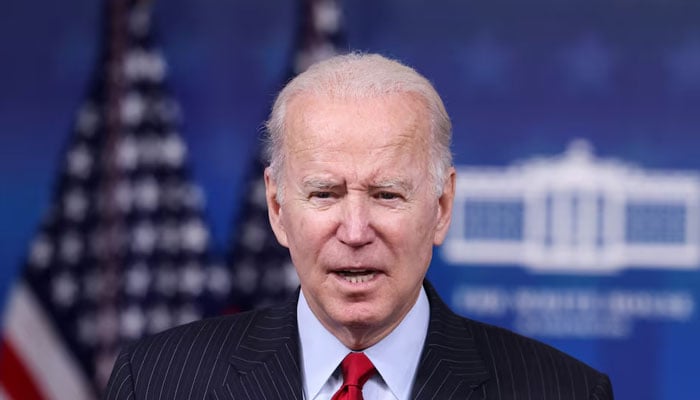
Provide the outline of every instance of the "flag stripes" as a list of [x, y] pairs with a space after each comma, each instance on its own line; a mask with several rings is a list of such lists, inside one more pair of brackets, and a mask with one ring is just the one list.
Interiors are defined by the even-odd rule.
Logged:
[[30, 247], [22, 276], [11, 292], [4, 323], [3, 344], [6, 350], [0, 357], [0, 389], [7, 399], [78, 400], [96, 399], [106, 383], [119, 350], [123, 344], [177, 325], [217, 313], [231, 286], [220, 284], [231, 280], [228, 269], [209, 260], [210, 233], [203, 219], [203, 194], [189, 179], [186, 166], [187, 148], [179, 134], [180, 110], [165, 86], [167, 66], [151, 35], [151, 2], [147, 0], [107, 0], [102, 57], [87, 99], [79, 111], [58, 177], [52, 204]]

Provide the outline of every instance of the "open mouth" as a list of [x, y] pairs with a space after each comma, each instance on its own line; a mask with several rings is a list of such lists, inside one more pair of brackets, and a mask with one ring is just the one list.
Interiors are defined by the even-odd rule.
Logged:
[[345, 280], [351, 283], [363, 283], [371, 281], [377, 273], [375, 271], [367, 270], [343, 270], [335, 272]]

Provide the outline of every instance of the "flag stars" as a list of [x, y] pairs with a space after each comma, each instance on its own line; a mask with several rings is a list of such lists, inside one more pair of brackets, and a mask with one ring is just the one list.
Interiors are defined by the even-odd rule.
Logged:
[[69, 175], [77, 178], [84, 179], [88, 177], [91, 172], [93, 164], [93, 159], [86, 146], [82, 145], [78, 145], [69, 152], [67, 158], [67, 168]]
[[152, 211], [157, 208], [160, 194], [158, 185], [153, 177], [146, 177], [138, 181], [134, 189], [134, 202], [136, 207], [141, 211]]
[[161, 55], [154, 51], [148, 52], [139, 49], [130, 51], [126, 56], [124, 60], [124, 73], [128, 80], [139, 80], [160, 81], [164, 78], [166, 71], [166, 66]]
[[341, 11], [337, 3], [332, 0], [317, 1], [313, 6], [313, 22], [316, 30], [327, 34], [331, 34], [336, 32], [340, 29]]
[[183, 164], [186, 154], [186, 148], [183, 142], [177, 134], [172, 133], [163, 140], [160, 146], [162, 156], [161, 159], [162, 163], [167, 166], [175, 168], [179, 167]]
[[181, 167], [186, 156], [186, 149], [185, 145], [176, 132], [172, 132], [163, 138], [155, 136], [158, 134], [149, 131], [143, 138], [136, 139], [131, 136], [126, 137], [120, 141], [117, 151], [117, 165], [127, 171], [132, 171], [141, 166], [162, 166], [168, 168], [177, 168]]
[[32, 243], [29, 256], [30, 261], [31, 265], [43, 269], [47, 267], [52, 257], [54, 252], [54, 248], [49, 238], [44, 235], [39, 235]]
[[83, 190], [75, 188], [66, 193], [63, 199], [64, 212], [67, 218], [74, 221], [83, 221], [86, 215], [88, 207], [88, 200]]
[[116, 152], [116, 162], [119, 167], [127, 171], [134, 170], [138, 164], [138, 153], [139, 155], [137, 144], [135, 140], [132, 136], [125, 136], [118, 144]]
[[151, 282], [151, 275], [148, 270], [146, 265], [143, 263], [139, 263], [127, 269], [125, 276], [125, 291], [128, 295], [139, 298], [145, 297], [148, 291], [149, 286]]
[[207, 288], [208, 286], [209, 291], [220, 297], [225, 296], [230, 293], [231, 287], [231, 276], [228, 270], [223, 266], [219, 264], [215, 264], [210, 267], [208, 271]]
[[180, 281], [180, 291], [188, 295], [197, 296], [202, 293], [205, 283], [205, 277], [200, 264], [193, 262], [191, 262], [182, 269]]
[[156, 230], [150, 220], [145, 220], [136, 224], [132, 231], [132, 242], [131, 247], [135, 254], [147, 255], [153, 252], [157, 239]]
[[55, 276], [52, 282], [51, 289], [52, 287], [52, 297], [54, 302], [59, 306], [63, 308], [68, 308], [74, 305], [79, 293], [79, 288], [73, 276], [66, 272], [64, 272]]
[[146, 325], [146, 319], [141, 308], [135, 305], [131, 305], [122, 311], [120, 321], [120, 329], [122, 337], [129, 339], [135, 339], [140, 337], [144, 332]]
[[203, 252], [207, 246], [209, 237], [208, 232], [201, 221], [193, 219], [184, 224], [181, 231], [183, 248], [193, 252]]
[[69, 231], [63, 235], [63, 236], [60, 240], [60, 255], [62, 260], [68, 264], [76, 264], [81, 257], [83, 253], [83, 243], [81, 239], [80, 235], [73, 231]]
[[[150, 7], [147, 3], [130, 5], [124, 9], [129, 37], [125, 38], [124, 59], [106, 59], [105, 70], [96, 71], [98, 79], [90, 91], [92, 95], [77, 112], [73, 126], [75, 138], [62, 159], [62, 169], [50, 214], [28, 250], [28, 271], [24, 277], [32, 288], [43, 288], [48, 299], [48, 309], [60, 329], [67, 329], [73, 339], [68, 342], [68, 351], [75, 351], [88, 371], [94, 371], [91, 381], [98, 387], [107, 380], [116, 356], [115, 350], [127, 339], [136, 339], [201, 317], [200, 306], [217, 306], [207, 300], [224, 300], [231, 284], [227, 270], [220, 266], [217, 272], [210, 273], [211, 264], [205, 261], [210, 235], [200, 213], [204, 201], [202, 191], [186, 179], [183, 171], [187, 150], [176, 125], [181, 118], [180, 107], [161, 85], [168, 71], [162, 54], [152, 47], [149, 36]], [[114, 81], [116, 71], [123, 74], [126, 92], [119, 96], [117, 108], [105, 97]], [[106, 115], [119, 118], [115, 140], [110, 140], [105, 124]], [[204, 298], [213, 294], [213, 287], [225, 294], [215, 299]]]
[[146, 110], [146, 105], [143, 97], [135, 92], [130, 93], [122, 99], [120, 116], [121, 116], [122, 121], [129, 125], [136, 125], [143, 120]]

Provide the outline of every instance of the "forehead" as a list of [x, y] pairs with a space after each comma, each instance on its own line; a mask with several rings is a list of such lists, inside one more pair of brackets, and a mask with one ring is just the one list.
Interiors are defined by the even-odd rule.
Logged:
[[288, 107], [284, 143], [285, 150], [289, 156], [298, 152], [344, 150], [348, 152], [378, 152], [398, 147], [417, 152], [427, 152], [431, 133], [427, 110], [424, 101], [417, 96], [410, 93], [391, 93], [363, 98], [339, 98], [325, 95], [305, 94], [292, 99]]

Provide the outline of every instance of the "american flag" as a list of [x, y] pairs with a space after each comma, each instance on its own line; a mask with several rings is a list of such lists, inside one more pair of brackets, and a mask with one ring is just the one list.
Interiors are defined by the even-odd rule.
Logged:
[[[234, 225], [237, 229], [230, 243], [228, 259], [233, 275], [233, 288], [230, 302], [233, 310], [247, 310], [280, 302], [290, 296], [299, 284], [298, 278], [287, 249], [279, 245], [269, 225], [267, 211], [263, 173], [266, 164], [261, 151], [251, 167], [248, 183], [247, 195], [242, 201], [240, 216]], [[312, 64], [337, 54], [347, 47], [342, 27], [342, 12], [340, 2], [336, 0], [301, 0], [298, 36], [287, 77], [290, 78], [306, 69]]]
[[103, 53], [88, 98], [77, 114], [73, 133], [65, 153], [50, 209], [30, 247], [23, 274], [12, 290], [5, 314], [0, 363], [0, 398], [20, 400], [42, 399], [81, 400], [95, 399], [107, 380], [120, 344], [200, 318], [220, 309], [218, 301], [229, 297], [230, 277], [227, 269], [209, 261], [209, 231], [202, 217], [203, 197], [199, 189], [189, 182], [185, 165], [186, 147], [178, 132], [180, 110], [164, 86], [167, 64], [153, 42], [150, 26], [151, 1], [110, 0], [106, 3], [105, 34]]

